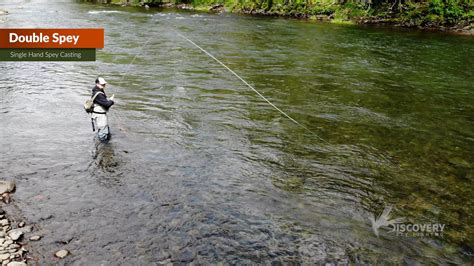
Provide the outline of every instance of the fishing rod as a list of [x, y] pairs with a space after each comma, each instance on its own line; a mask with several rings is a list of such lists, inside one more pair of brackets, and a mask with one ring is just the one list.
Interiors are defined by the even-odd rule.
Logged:
[[[127, 69], [124, 75], [123, 74], [118, 83], [119, 84], [121, 84], [123, 80], [129, 73], [131, 69], [131, 66], [135, 61], [143, 52], [145, 47], [155, 36], [151, 35], [147, 40], [141, 47], [138, 53], [135, 55], [127, 66]], [[118, 119], [120, 124], [123, 124], [119, 121], [121, 120], [120, 117], [113, 112], [114, 117]], [[122, 126], [121, 128], [125, 131], [125, 133], [126, 135], [128, 131]]]
[[155, 36], [152, 35], [151, 37], [147, 39], [147, 40], [141, 47], [139, 51], [140, 52], [136, 54], [130, 62], [127, 67], [127, 71], [125, 73], [119, 81], [120, 84], [123, 80], [125, 76], [127, 76], [130, 71], [130, 68], [131, 66], [134, 62], [138, 56], [140, 56], [144, 50], [145, 47]]

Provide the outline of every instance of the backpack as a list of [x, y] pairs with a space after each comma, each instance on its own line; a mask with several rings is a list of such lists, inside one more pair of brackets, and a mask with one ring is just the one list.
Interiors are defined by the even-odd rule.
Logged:
[[97, 95], [102, 93], [103, 94], [102, 92], [97, 92], [97, 93], [93, 95], [94, 96], [87, 100], [86, 101], [84, 104], [84, 108], [87, 113], [89, 113], [93, 112], [94, 106], [94, 101], [97, 96]]

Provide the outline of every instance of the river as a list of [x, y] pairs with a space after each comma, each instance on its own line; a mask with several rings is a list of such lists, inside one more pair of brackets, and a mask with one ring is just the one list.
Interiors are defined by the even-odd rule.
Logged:
[[[68, 27], [105, 29], [105, 48], [97, 51], [97, 62], [0, 62], [0, 178], [16, 179], [17, 187], [12, 204], [44, 239], [28, 244], [39, 263], [55, 263], [54, 252], [65, 247], [72, 253], [61, 262], [75, 265], [173, 263], [306, 263], [417, 264], [473, 263], [474, 101], [474, 41], [473, 37], [391, 28], [328, 24], [289, 19], [205, 13], [187, 11], [113, 7], [72, 1], [0, 1], [0, 8], [8, 11], [0, 27]], [[109, 144], [97, 145], [82, 103], [89, 97], [95, 78], [100, 75], [109, 82], [107, 93], [117, 95], [109, 116], [113, 138]], [[409, 224], [445, 224], [442, 235], [409, 236], [397, 235], [388, 228], [380, 228], [378, 238], [373, 231], [370, 217], [380, 214], [385, 206], [393, 206], [390, 218], [404, 217]], [[309, 129], [312, 133], [282, 115], [228, 71], [176, 33], [180, 32], [227, 65], [278, 107]]]

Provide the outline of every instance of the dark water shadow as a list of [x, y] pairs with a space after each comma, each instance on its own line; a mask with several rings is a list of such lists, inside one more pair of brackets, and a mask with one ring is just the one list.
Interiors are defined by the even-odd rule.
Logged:
[[102, 142], [95, 138], [95, 148], [92, 153], [92, 160], [89, 167], [90, 172], [92, 177], [96, 180], [98, 184], [106, 187], [123, 186], [122, 178], [124, 174], [122, 170], [121, 172], [123, 161], [115, 151], [115, 145], [111, 142]]

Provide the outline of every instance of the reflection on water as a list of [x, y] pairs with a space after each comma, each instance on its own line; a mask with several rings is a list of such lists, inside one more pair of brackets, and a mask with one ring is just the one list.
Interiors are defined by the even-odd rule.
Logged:
[[[65, 2], [52, 5], [35, 2], [35, 16], [31, 16], [31, 2], [0, 3], [0, 8], [11, 11], [5, 27], [105, 27], [105, 49], [98, 50], [96, 62], [57, 63], [0, 63], [0, 146], [0, 177], [16, 178], [18, 188], [14, 198], [29, 222], [36, 223], [44, 239], [30, 246], [40, 254], [40, 263], [56, 263], [49, 254], [60, 247], [73, 252], [62, 262], [69, 264], [229, 263], [242, 264], [278, 262], [285, 263], [439, 264], [471, 262], [473, 246], [472, 201], [474, 146], [472, 58], [473, 42], [470, 38], [420, 32], [308, 23], [302, 21], [174, 11], [160, 11]], [[90, 120], [81, 107], [99, 74], [109, 81], [109, 91], [117, 96], [109, 117], [113, 138], [108, 144], [91, 143]], [[370, 218], [388, 205], [394, 205], [393, 217], [404, 217], [412, 223], [446, 223], [444, 238], [398, 237], [382, 228], [378, 237], [373, 233]], [[178, 30], [228, 65], [279, 107], [330, 143], [322, 142], [278, 113], [224, 69], [169, 29]], [[140, 49], [143, 53], [129, 66]]]
[[115, 154], [113, 142], [106, 142], [106, 143], [96, 140], [95, 147], [96, 147], [92, 157], [93, 161], [90, 168], [91, 176], [97, 179], [98, 184], [103, 185], [107, 187], [117, 185], [121, 185], [121, 178], [124, 173], [120, 171], [120, 167], [123, 162], [119, 158], [119, 156]]

